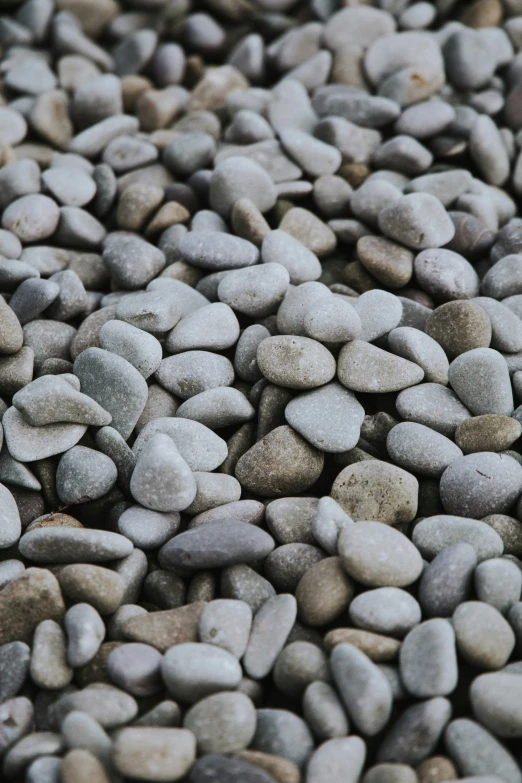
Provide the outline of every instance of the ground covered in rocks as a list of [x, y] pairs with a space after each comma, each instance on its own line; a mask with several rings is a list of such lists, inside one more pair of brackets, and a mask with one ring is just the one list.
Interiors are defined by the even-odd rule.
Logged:
[[0, 0], [0, 745], [1, 779], [18, 783], [121, 783], [128, 781], [207, 783], [522, 783], [522, 307], [522, 1], [514, 0], [436, 1], [381, 0], [373, 5], [321, 0]]

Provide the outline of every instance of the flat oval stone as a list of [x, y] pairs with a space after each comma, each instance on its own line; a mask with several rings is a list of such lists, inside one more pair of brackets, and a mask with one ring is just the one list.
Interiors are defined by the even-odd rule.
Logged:
[[223, 356], [207, 351], [187, 351], [182, 353], [164, 358], [156, 372], [155, 377], [164, 388], [182, 399], [187, 399], [195, 395], [213, 388], [229, 386], [234, 382], [234, 368], [230, 360]]
[[150, 779], [152, 775], [165, 779], [178, 780], [187, 773], [195, 760], [196, 754], [196, 740], [191, 731], [179, 728], [167, 728], [155, 727], [128, 727], [119, 732], [113, 751], [114, 764], [118, 772], [123, 775], [133, 775], [143, 780]]
[[275, 428], [248, 450], [237, 462], [235, 474], [244, 489], [265, 497], [277, 497], [295, 494], [306, 490], [315, 483], [322, 471], [325, 456], [309, 444], [289, 426], [281, 426]]
[[478, 452], [457, 458], [443, 473], [440, 484], [440, 494], [443, 505], [448, 514], [479, 519], [494, 513], [506, 513], [518, 497], [522, 491], [522, 468], [518, 462], [510, 456], [488, 452]]
[[423, 251], [416, 256], [414, 263], [414, 270], [420, 286], [425, 291], [438, 301], [446, 302], [457, 299], [469, 299], [478, 295], [479, 287], [479, 278], [474, 268], [466, 259], [453, 251], [443, 248], [438, 249], [430, 248]]
[[421, 609], [416, 599], [407, 592], [395, 587], [383, 587], [364, 592], [357, 596], [351, 603], [349, 609], [350, 619], [357, 627], [381, 634], [402, 637], [421, 621]]
[[64, 595], [71, 601], [88, 603], [101, 614], [111, 614], [118, 609], [124, 597], [126, 586], [124, 579], [116, 572], [110, 569], [90, 564], [73, 564], [65, 567], [60, 571], [58, 579]]
[[52, 573], [46, 569], [28, 568], [20, 575], [8, 583], [0, 593], [0, 644], [6, 644], [13, 641], [19, 641], [30, 642], [35, 629], [42, 620], [51, 619], [59, 622], [63, 619], [65, 608], [58, 582]]
[[348, 466], [340, 472], [334, 482], [331, 492], [333, 499], [337, 501], [347, 514], [355, 520], [376, 520], [388, 524], [412, 521], [417, 512], [418, 494], [418, 483], [415, 477], [401, 468], [386, 462], [374, 459]]
[[444, 734], [444, 742], [450, 754], [465, 775], [501, 775], [503, 780], [519, 783], [521, 776], [520, 769], [512, 756], [494, 736], [475, 721], [465, 718], [458, 718], [449, 724]]
[[370, 587], [402, 587], [413, 583], [422, 573], [422, 559], [419, 552], [411, 541], [398, 530], [382, 523], [373, 521], [365, 521], [348, 526], [343, 530], [339, 539], [339, 553], [344, 567], [348, 574], [357, 581]]
[[273, 231], [269, 231], [264, 238], [261, 248], [261, 260], [263, 264], [274, 263], [284, 266], [288, 271], [291, 284], [296, 286], [309, 281], [317, 280], [321, 274], [321, 266], [316, 254], [288, 232], [278, 229]]
[[426, 616], [435, 617], [450, 617], [459, 604], [467, 599], [471, 591], [473, 576], [477, 563], [477, 555], [472, 545], [463, 541], [445, 547], [424, 569], [419, 586], [418, 599]]
[[339, 379], [342, 384], [353, 391], [371, 393], [381, 393], [398, 391], [421, 382], [424, 377], [424, 370], [418, 365], [361, 340], [355, 340], [343, 346], [339, 355], [337, 371]]
[[[357, 736], [328, 739], [313, 752], [308, 765], [307, 772], [309, 783], [321, 783], [326, 777], [334, 783], [340, 783], [344, 781], [348, 783], [355, 783], [359, 780], [363, 769], [366, 756], [366, 745], [363, 739]], [[367, 10], [363, 5], [362, 7], [346, 9], [344, 10]]]
[[66, 658], [66, 648], [67, 642], [64, 631], [56, 621], [49, 619], [41, 622], [37, 627], [34, 635], [30, 665], [31, 678], [38, 687], [46, 689], [60, 689], [65, 687], [71, 682], [73, 675], [73, 670], [68, 664]]
[[123, 358], [100, 348], [89, 348], [80, 354], [74, 363], [74, 373], [79, 378], [83, 392], [94, 399], [100, 405], [112, 415], [111, 425], [126, 439], [129, 437], [146, 403], [148, 395], [148, 388], [145, 380], [138, 370]]
[[415, 704], [404, 711], [382, 740], [377, 756], [378, 761], [402, 763], [416, 766], [423, 760], [428, 758], [435, 750], [444, 729], [452, 714], [452, 706], [448, 699], [441, 697], [436, 697]]
[[336, 737], [344, 737], [348, 732], [348, 720], [343, 707], [334, 689], [326, 683], [316, 680], [308, 685], [303, 695], [303, 714], [314, 735], [320, 740], [326, 740]]
[[178, 249], [183, 258], [193, 266], [213, 272], [243, 268], [257, 263], [259, 258], [259, 251], [256, 246], [244, 239], [221, 231], [192, 231], [187, 233], [179, 240]]
[[241, 679], [241, 667], [236, 658], [228, 652], [216, 646], [202, 643], [186, 643], [172, 646], [163, 657], [161, 668], [162, 676], [169, 692], [174, 698], [192, 704], [214, 693], [236, 689]]
[[500, 452], [510, 448], [522, 433], [522, 425], [515, 418], [496, 414], [485, 414], [481, 416], [476, 416], [461, 423], [455, 433], [455, 441], [465, 454], [488, 451]]
[[176, 412], [176, 417], [185, 418], [197, 421], [212, 429], [216, 429], [241, 424], [253, 418], [255, 414], [255, 410], [242, 392], [237, 389], [228, 387], [215, 387], [194, 395], [180, 405]]
[[507, 364], [500, 353], [490, 348], [477, 348], [460, 355], [450, 364], [449, 373], [449, 381], [459, 398], [475, 415], [490, 414], [512, 415], [513, 409], [513, 397]]
[[130, 490], [135, 500], [142, 505], [155, 511], [164, 512], [175, 512], [183, 510], [189, 506], [195, 498], [197, 490], [196, 482], [191, 469], [177, 449], [172, 438], [165, 434], [158, 433], [149, 439], [139, 453], [130, 481]]
[[366, 736], [373, 736], [381, 731], [388, 721], [390, 716], [393, 700], [391, 688], [387, 679], [377, 666], [362, 652], [351, 644], [342, 643], [335, 646], [330, 657], [330, 664], [334, 680], [349, 716], [359, 731]]
[[105, 636], [105, 626], [98, 612], [88, 603], [76, 603], [65, 613], [64, 624], [68, 640], [67, 653], [67, 661], [72, 668], [82, 667], [91, 662], [98, 651]]
[[239, 323], [232, 309], [226, 303], [216, 302], [201, 307], [183, 317], [169, 334], [165, 346], [169, 352], [175, 354], [189, 350], [209, 350], [220, 351], [230, 347], [237, 342], [240, 331]]
[[403, 419], [425, 425], [438, 432], [448, 437], [453, 437], [457, 426], [471, 418], [471, 414], [452, 390], [438, 383], [424, 383], [419, 386], [403, 390], [397, 397], [396, 404], [398, 412]]
[[6, 548], [15, 545], [21, 536], [21, 523], [19, 511], [15, 499], [7, 487], [0, 483], [0, 549]]
[[481, 562], [490, 558], [500, 556], [503, 552], [504, 546], [501, 538], [491, 526], [477, 520], [451, 515], [436, 515], [422, 520], [415, 526], [412, 537], [413, 542], [424, 557], [429, 560], [434, 558], [447, 547], [463, 542], [468, 543], [475, 549], [478, 561]]
[[209, 195], [211, 207], [226, 218], [230, 215], [234, 203], [241, 198], [247, 197], [257, 206], [262, 213], [266, 212], [273, 207], [276, 201], [276, 188], [271, 178], [263, 168], [256, 162], [245, 157], [233, 156], [221, 162], [215, 168], [210, 181]]
[[399, 654], [400, 670], [401, 678], [407, 691], [418, 698], [448, 695], [456, 688], [458, 677], [458, 668], [455, 643], [455, 633], [451, 624], [448, 620], [440, 618], [425, 621], [410, 631], [404, 640]]
[[132, 542], [123, 536], [108, 531], [83, 528], [77, 528], [60, 526], [37, 528], [28, 532], [20, 539], [19, 548], [24, 557], [35, 562], [46, 563], [102, 562], [120, 559], [129, 555], [133, 549]]
[[514, 604], [519, 601], [522, 588], [522, 574], [515, 563], [505, 558], [495, 558], [481, 564], [475, 571], [475, 589], [479, 600], [496, 608], [500, 613], [505, 615]]
[[135, 546], [143, 550], [154, 549], [163, 545], [175, 535], [179, 527], [180, 521], [180, 516], [178, 512], [163, 513], [143, 508], [136, 504], [125, 510], [118, 520], [118, 532], [130, 539]]
[[119, 687], [135, 696], [149, 696], [159, 691], [163, 687], [160, 673], [162, 657], [158, 650], [148, 645], [137, 643], [127, 643], [112, 650], [107, 659], [107, 672], [110, 679]]
[[481, 601], [467, 601], [459, 605], [454, 612], [452, 621], [457, 641], [457, 647], [460, 655], [471, 665], [483, 670], [491, 670], [498, 669], [505, 665], [510, 657], [515, 645], [515, 635], [511, 627], [497, 609]]
[[491, 342], [492, 330], [490, 320], [486, 313], [476, 302], [465, 299], [457, 299], [438, 306], [428, 317], [425, 326], [427, 334], [431, 336], [447, 354], [452, 360], [461, 354], [476, 348], [489, 347]]
[[335, 361], [331, 353], [319, 342], [306, 337], [287, 335], [281, 335], [267, 338], [260, 343], [257, 352], [257, 361], [261, 371], [268, 380], [280, 386], [295, 389], [307, 389], [321, 386], [331, 380], [335, 374]]
[[431, 337], [419, 329], [408, 326], [403, 326], [392, 330], [388, 335], [388, 345], [392, 352], [419, 365], [424, 371], [424, 381], [447, 385], [449, 364], [448, 359], [442, 347]]
[[340, 558], [332, 557], [321, 560], [310, 567], [300, 579], [295, 592], [298, 608], [299, 617], [305, 624], [313, 627], [326, 625], [339, 617], [347, 608], [353, 596], [353, 586], [342, 566]]
[[248, 696], [240, 692], [214, 694], [203, 699], [189, 709], [184, 718], [183, 725], [195, 735], [200, 753], [236, 753], [246, 748], [252, 740], [255, 732], [257, 719], [255, 707]]
[[388, 237], [415, 250], [421, 250], [425, 248], [438, 248], [448, 243], [453, 237], [455, 233], [455, 228], [439, 199], [428, 193], [413, 193], [401, 197], [398, 201], [382, 210], [379, 216], [379, 228]]
[[288, 423], [313, 446], [328, 453], [341, 453], [355, 447], [360, 437], [360, 427], [364, 418], [364, 410], [353, 394], [338, 383], [332, 382], [318, 389], [297, 396], [285, 407], [285, 417]]
[[63, 694], [52, 706], [52, 720], [59, 726], [66, 716], [73, 711], [81, 711], [86, 713], [100, 724], [104, 729], [111, 729], [126, 725], [136, 717], [138, 712], [138, 705], [132, 696], [117, 688], [104, 683], [95, 683], [79, 691]]
[[470, 689], [470, 699], [473, 710], [480, 723], [499, 737], [512, 738], [518, 738], [522, 736], [522, 711], [521, 707], [522, 677], [518, 674], [497, 672], [480, 675], [472, 683]]
[[386, 445], [388, 453], [394, 462], [404, 468], [418, 474], [435, 478], [440, 477], [447, 467], [453, 463], [457, 458], [462, 457], [462, 450], [448, 438], [424, 425], [411, 422], [402, 422], [392, 428], [387, 438]]
[[159, 433], [167, 435], [171, 438], [183, 458], [193, 471], [213, 471], [223, 463], [227, 456], [227, 445], [225, 441], [204, 425], [191, 420], [171, 417], [161, 417], [151, 421], [143, 427], [133, 446], [133, 452], [137, 458], [152, 437]]
[[94, 450], [81, 446], [75, 446], [64, 454], [60, 460], [56, 473], [56, 489], [60, 500], [67, 504], [84, 502], [102, 497], [110, 491], [116, 483], [117, 475], [117, 468], [113, 461], [106, 455]]
[[258, 709], [257, 714], [257, 725], [255, 735], [252, 744], [253, 749], [282, 756], [300, 767], [304, 766], [313, 749], [313, 739], [305, 722], [292, 712], [280, 709]]
[[247, 675], [255, 680], [262, 679], [268, 675], [274, 666], [279, 654], [284, 647], [296, 619], [297, 607], [295, 597], [289, 594], [273, 595], [265, 601], [255, 615], [249, 640], [243, 660], [243, 666]]
[[217, 599], [208, 603], [201, 615], [199, 621], [199, 636], [201, 641], [208, 644], [213, 644], [227, 650], [240, 660], [245, 652], [249, 637], [252, 623], [252, 611], [247, 602], [230, 599]]
[[161, 561], [170, 567], [183, 567], [198, 570], [209, 568], [224, 567], [252, 562], [263, 559], [271, 552], [275, 545], [273, 539], [265, 531], [243, 522], [227, 521], [218, 521], [210, 525], [203, 525], [192, 529], [176, 536], [161, 549]]
[[73, 447], [84, 436], [88, 425], [63, 423], [51, 424], [40, 427], [34, 427], [26, 422], [23, 416], [15, 407], [11, 407], [5, 413], [2, 420], [7, 448], [12, 457], [21, 462], [30, 462], [36, 459], [42, 459], [59, 454]]

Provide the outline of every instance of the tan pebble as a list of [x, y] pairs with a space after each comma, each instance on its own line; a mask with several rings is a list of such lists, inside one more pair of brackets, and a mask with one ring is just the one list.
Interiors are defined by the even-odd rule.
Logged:
[[349, 643], [356, 647], [367, 655], [370, 659], [376, 663], [388, 662], [396, 659], [401, 646], [401, 642], [390, 637], [362, 630], [350, 628], [337, 628], [327, 633], [324, 639], [325, 648], [329, 651], [338, 644], [343, 643]]
[[442, 783], [449, 781], [457, 780], [459, 776], [457, 770], [452, 762], [449, 758], [442, 756], [433, 756], [422, 762], [417, 768], [417, 772], [419, 779], [419, 783]]
[[88, 750], [77, 748], [68, 752], [63, 759], [61, 770], [61, 783], [110, 783], [110, 780], [101, 762], [91, 753]]
[[269, 753], [253, 750], [245, 750], [236, 755], [237, 758], [261, 769], [269, 773], [279, 783], [300, 783], [301, 779], [301, 775], [298, 767], [291, 761], [285, 758]]

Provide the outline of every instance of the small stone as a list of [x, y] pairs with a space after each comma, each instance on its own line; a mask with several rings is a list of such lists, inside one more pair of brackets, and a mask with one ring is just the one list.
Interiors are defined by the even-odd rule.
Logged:
[[374, 393], [378, 392], [382, 393], [401, 390], [418, 383], [424, 378], [424, 370], [417, 365], [401, 357], [390, 354], [379, 348], [361, 340], [354, 340], [342, 347], [338, 361], [338, 377], [342, 384], [353, 391]]
[[227, 455], [227, 445], [221, 438], [206, 427], [198, 422], [185, 419], [169, 417], [160, 417], [149, 422], [141, 431], [133, 446], [133, 452], [137, 458], [148, 442], [158, 433], [167, 435], [172, 439], [180, 454], [193, 471], [212, 471], [221, 465]]
[[299, 207], [292, 207], [285, 215], [279, 226], [280, 230], [289, 234], [299, 241], [319, 258], [326, 256], [334, 251], [337, 243], [336, 237], [331, 228], [320, 220], [311, 212]]
[[481, 675], [472, 682], [470, 689], [470, 699], [472, 708], [479, 722], [499, 737], [509, 738], [522, 736], [522, 716], [520, 712], [519, 701], [522, 679], [518, 674], [497, 672]]
[[2, 702], [10, 699], [18, 693], [23, 686], [27, 676], [29, 668], [30, 648], [23, 642], [15, 641], [0, 646], [0, 663], [1, 667], [0, 688], [0, 697]]
[[256, 713], [253, 703], [244, 693], [218, 693], [202, 699], [188, 710], [184, 719], [184, 727], [195, 734], [199, 752], [203, 754], [212, 753], [237, 753], [249, 745], [254, 735], [256, 726]]
[[332, 487], [332, 496], [354, 520], [378, 520], [388, 525], [412, 521], [417, 511], [418, 483], [414, 476], [398, 467], [378, 460], [370, 460], [346, 467], [339, 473]]
[[193, 704], [203, 698], [219, 691], [234, 690], [240, 682], [241, 676], [241, 668], [235, 657], [226, 651], [215, 646], [201, 643], [184, 643], [171, 648], [164, 657], [162, 663], [162, 676], [170, 693], [176, 698]]
[[214, 171], [210, 184], [210, 202], [212, 207], [224, 217], [228, 217], [235, 202], [242, 197], [247, 197], [264, 213], [274, 206], [276, 199], [275, 187], [271, 179], [261, 167], [253, 161], [244, 158], [232, 157], [219, 164]]
[[419, 283], [423, 290], [439, 301], [445, 301], [457, 299], [468, 299], [477, 296], [479, 289], [479, 279], [477, 273], [468, 261], [457, 253], [445, 248], [430, 248], [419, 253], [416, 257], [414, 263], [414, 270]]
[[[377, 756], [378, 760], [384, 762], [397, 762], [415, 766], [428, 757], [436, 748], [443, 731], [452, 714], [452, 706], [448, 699], [440, 697], [435, 697], [413, 705], [406, 709], [384, 737]], [[440, 782], [445, 779], [456, 779], [455, 778], [439, 778]]]
[[421, 609], [416, 600], [405, 591], [394, 587], [384, 587], [362, 593], [351, 602], [349, 609], [350, 620], [359, 628], [381, 634], [402, 637], [421, 621]]
[[454, 612], [452, 621], [455, 632], [459, 654], [470, 664], [482, 670], [491, 670], [498, 669], [506, 664], [515, 646], [515, 634], [510, 626], [497, 609], [490, 605], [481, 601], [467, 601], [459, 605]]
[[441, 477], [446, 468], [462, 455], [460, 448], [447, 438], [423, 425], [412, 422], [402, 422], [392, 428], [387, 438], [386, 447], [390, 456], [394, 462], [405, 469], [421, 475], [432, 477]]
[[441, 499], [445, 509], [450, 514], [478, 519], [494, 513], [505, 513], [519, 496], [522, 489], [522, 468], [512, 457], [490, 452], [481, 452], [457, 458], [442, 475], [440, 487]]
[[401, 326], [391, 331], [388, 335], [388, 345], [392, 352], [419, 365], [424, 371], [424, 381], [447, 385], [448, 379], [449, 362], [444, 350], [430, 335], [410, 326]]
[[519, 422], [512, 417], [495, 414], [487, 414], [480, 416], [476, 416], [460, 424], [455, 433], [455, 441], [465, 454], [487, 451], [501, 452], [510, 448], [522, 433], [522, 426], [519, 431]]
[[504, 616], [514, 604], [519, 601], [522, 588], [522, 575], [515, 563], [503, 558], [487, 560], [475, 570], [475, 589], [479, 600], [496, 608]]
[[401, 679], [409, 693], [419, 698], [449, 695], [457, 686], [458, 673], [455, 642], [455, 634], [450, 621], [440, 618], [425, 621], [410, 631], [403, 642], [399, 655]]
[[466, 718], [460, 718], [451, 722], [445, 731], [444, 740], [450, 754], [465, 775], [501, 775], [503, 780], [517, 782], [520, 778], [520, 771], [515, 761], [494, 736], [474, 721]]
[[133, 548], [131, 542], [123, 536], [104, 530], [99, 530], [61, 525], [57, 526], [53, 524], [35, 528], [24, 534], [19, 542], [20, 552], [28, 559], [42, 563], [104, 562], [123, 558], [129, 555]]
[[453, 238], [455, 231], [454, 225], [437, 198], [427, 193], [416, 193], [403, 196], [394, 204], [382, 210], [379, 216], [379, 227], [387, 237], [416, 250], [441, 247], [446, 244]]
[[21, 197], [9, 205], [2, 214], [2, 228], [12, 231], [23, 243], [42, 240], [52, 235], [57, 227], [60, 216], [60, 212], [55, 202], [47, 196], [35, 194]]
[[[366, 746], [364, 740], [356, 736], [330, 739], [315, 750], [310, 759], [307, 771], [307, 780], [311, 783], [320, 783], [327, 775], [333, 783], [355, 783], [360, 779], [366, 756]], [[354, 7], [346, 10], [356, 10]], [[365, 6], [360, 8], [366, 10]]]
[[348, 574], [357, 581], [371, 587], [402, 587], [413, 583], [419, 576], [422, 570], [422, 559], [416, 548], [402, 533], [388, 525], [373, 521], [367, 521], [348, 526], [342, 531], [339, 541], [339, 553], [344, 567]]
[[179, 780], [189, 771], [196, 758], [196, 739], [192, 732], [185, 729], [157, 727], [126, 727], [119, 733], [114, 746], [113, 756], [115, 767], [119, 773], [126, 776], [131, 775], [136, 778], [146, 780], [152, 776], [171, 781]]
[[419, 584], [418, 599], [425, 615], [431, 617], [450, 617], [458, 606], [469, 597], [472, 585], [473, 576], [477, 563], [477, 555], [473, 546], [465, 541], [444, 547], [440, 552], [424, 570]]
[[280, 264], [267, 263], [260, 266], [232, 271], [223, 278], [218, 287], [218, 296], [221, 301], [229, 305], [234, 310], [254, 318], [261, 318], [271, 314], [275, 311], [285, 296], [289, 283], [289, 274], [285, 267]]
[[303, 324], [307, 336], [322, 342], [347, 342], [360, 336], [362, 328], [361, 319], [356, 309], [348, 302], [340, 297], [335, 296], [312, 304], [306, 311]]
[[413, 273], [413, 253], [397, 244], [383, 237], [363, 236], [357, 241], [357, 255], [360, 261], [372, 276], [388, 288], [395, 289], [400, 288], [409, 282]]
[[441, 305], [434, 310], [427, 318], [425, 327], [427, 334], [435, 340], [444, 350], [449, 358], [453, 359], [462, 354], [477, 348], [488, 348], [491, 342], [492, 330], [490, 319], [485, 312], [475, 302], [458, 299]]
[[214, 272], [226, 269], [236, 269], [256, 264], [259, 258], [259, 251], [253, 244], [244, 239], [219, 231], [207, 231], [200, 230], [189, 232], [182, 237], [178, 245], [179, 251], [185, 260], [192, 265]]
[[426, 383], [419, 386], [405, 390], [397, 396], [397, 409], [402, 418], [409, 421], [413, 421], [423, 424], [448, 437], [454, 437], [457, 426], [472, 416], [452, 390], [438, 383]]
[[139, 643], [128, 643], [113, 649], [107, 660], [107, 671], [110, 679], [119, 687], [135, 696], [149, 696], [158, 692], [162, 686], [160, 673], [161, 661], [161, 655], [155, 648]]
[[66, 659], [66, 638], [63, 630], [55, 620], [49, 619], [41, 622], [36, 628], [33, 641], [30, 668], [31, 679], [38, 687], [51, 690], [58, 690], [67, 686], [72, 680], [73, 672]]
[[118, 609], [124, 597], [125, 583], [122, 577], [117, 573], [109, 569], [89, 564], [74, 564], [66, 566], [60, 571], [58, 578], [61, 588], [65, 596], [71, 600], [78, 603], [87, 602], [101, 614], [111, 614]]
[[184, 316], [169, 334], [166, 341], [165, 346], [169, 352], [175, 354], [189, 350], [209, 350], [220, 351], [230, 347], [237, 342], [240, 330], [238, 321], [233, 311], [227, 304], [217, 302], [202, 307]]
[[118, 532], [131, 540], [136, 547], [146, 550], [153, 549], [163, 545], [168, 540], [174, 536], [178, 529], [180, 520], [178, 512], [163, 513], [143, 508], [137, 504], [125, 510], [118, 520]]
[[429, 560], [434, 558], [447, 547], [460, 543], [470, 543], [476, 551], [478, 561], [481, 562], [490, 558], [500, 556], [503, 552], [503, 544], [502, 540], [495, 530], [485, 523], [474, 519], [448, 515], [437, 515], [422, 520], [414, 528], [412, 539], [415, 545], [424, 557]]

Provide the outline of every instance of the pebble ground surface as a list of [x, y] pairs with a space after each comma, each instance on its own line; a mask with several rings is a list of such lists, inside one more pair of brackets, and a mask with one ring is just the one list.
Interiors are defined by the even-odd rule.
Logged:
[[522, 783], [522, 56], [522, 0], [189, 0], [0, 0], [0, 779], [9, 783], [444, 783]]

